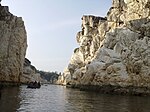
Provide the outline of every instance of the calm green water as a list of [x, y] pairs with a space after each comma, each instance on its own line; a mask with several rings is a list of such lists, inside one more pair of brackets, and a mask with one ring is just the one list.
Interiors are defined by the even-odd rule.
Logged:
[[28, 89], [24, 86], [9, 88], [4, 89], [1, 91], [0, 106], [0, 112], [150, 112], [150, 97], [127, 96], [110, 95], [106, 95], [98, 93], [89, 92], [81, 91], [74, 89], [66, 88], [62, 86], [54, 85], [44, 85], [39, 89]]

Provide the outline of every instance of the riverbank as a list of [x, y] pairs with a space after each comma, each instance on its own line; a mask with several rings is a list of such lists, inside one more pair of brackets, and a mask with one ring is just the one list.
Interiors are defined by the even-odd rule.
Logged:
[[123, 87], [119, 86], [105, 85], [102, 86], [98, 85], [68, 85], [65, 87], [72, 88], [76, 88], [81, 90], [82, 91], [87, 91], [98, 92], [104, 94], [120, 95], [125, 95], [140, 96], [150, 96], [150, 88], [144, 87], [135, 87], [131, 86]]
[[[82, 91], [88, 91], [97, 92], [103, 94], [119, 95], [125, 95], [140, 96], [150, 96], [150, 88], [144, 87], [135, 87], [131, 86], [123, 87], [119, 86], [105, 85], [99, 86], [101, 85], [66, 85], [67, 88], [73, 88], [78, 89]], [[7, 82], [0, 82], [0, 89], [7, 87], [11, 87], [23, 85], [27, 85], [25, 83], [21, 83]], [[56, 85], [58, 84], [54, 84], [46, 83], [47, 85]], [[63, 85], [58, 85], [61, 86], [65, 86]], [[44, 85], [45, 83], [41, 84]]]

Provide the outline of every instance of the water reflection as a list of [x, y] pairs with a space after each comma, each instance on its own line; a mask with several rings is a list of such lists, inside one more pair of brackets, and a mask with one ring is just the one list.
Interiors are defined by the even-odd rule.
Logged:
[[106, 95], [98, 93], [89, 92], [81, 91], [74, 89], [66, 88], [62, 86], [52, 85], [46, 85], [48, 86], [43, 86], [39, 89], [27, 89], [26, 86], [17, 87], [4, 89], [1, 91], [2, 93], [0, 101], [0, 111], [3, 110], [3, 112], [16, 112], [14, 111], [21, 112], [149, 112], [150, 108], [149, 103], [150, 105], [150, 97], [127, 96], [111, 95]]
[[18, 107], [19, 109], [19, 106], [20, 98], [18, 97], [19, 89], [20, 88], [12, 87], [10, 88], [2, 89], [1, 92], [0, 106], [0, 110], [3, 112], [15, 112]]
[[109, 95], [97, 93], [91, 92], [81, 91], [74, 89], [65, 89], [67, 88], [63, 89], [64, 93], [62, 96], [65, 99], [64, 109], [65, 110], [68, 112], [149, 112], [150, 108], [149, 103], [150, 105], [150, 97], [146, 97], [130, 96], [125, 96], [113, 95]]

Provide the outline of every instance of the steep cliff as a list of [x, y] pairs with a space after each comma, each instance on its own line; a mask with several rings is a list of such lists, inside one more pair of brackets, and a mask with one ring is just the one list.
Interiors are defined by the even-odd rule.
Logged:
[[23, 69], [23, 73], [20, 78], [20, 81], [21, 83], [25, 83], [37, 81], [40, 82], [38, 81], [42, 82], [46, 82], [43, 78], [42, 80], [40, 73], [38, 73], [36, 68], [32, 65], [31, 66], [31, 61], [29, 61], [26, 57], [25, 60]]
[[141, 88], [150, 88], [150, 0], [112, 0], [112, 6], [108, 12], [106, 18], [101, 17], [89, 16], [82, 16], [82, 31], [78, 32], [76, 37], [79, 47], [75, 49], [69, 64], [62, 75], [59, 79], [59, 83], [66, 85], [70, 85], [81, 88], [86, 88], [91, 89], [97, 86], [99, 91], [108, 92], [118, 92], [135, 94], [138, 93], [145, 93], [149, 94], [150, 92], [148, 89], [138, 89]]
[[25, 28], [24, 23], [21, 17], [19, 17], [15, 16], [9, 12], [9, 8], [6, 6], [1, 6], [0, 4], [0, 82], [20, 82], [20, 77], [23, 73], [23, 66], [26, 52], [27, 44], [27, 37]]

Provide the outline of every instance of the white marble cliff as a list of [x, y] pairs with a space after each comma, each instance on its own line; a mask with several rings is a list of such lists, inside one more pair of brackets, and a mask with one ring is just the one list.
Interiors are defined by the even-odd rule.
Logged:
[[27, 37], [25, 28], [24, 23], [21, 17], [14, 16], [14, 15], [9, 12], [9, 8], [6, 6], [1, 6], [1, 3], [0, 6], [0, 82], [16, 82], [16, 83], [20, 82], [20, 77], [23, 73], [23, 66], [26, 52], [27, 44]]
[[9, 83], [14, 84], [23, 83], [27, 83], [31, 81], [43, 81], [43, 80], [40, 75], [37, 71], [36, 69], [27, 58], [25, 58], [26, 51], [27, 47], [27, 36], [24, 24], [24, 22], [21, 17], [14, 16], [14, 15], [9, 12], [9, 8], [6, 6], [1, 6], [0, 4], [0, 84], [6, 83], [4, 84], [8, 85]]
[[[127, 93], [131, 91], [131, 92], [135, 93], [140, 90], [133, 90], [136, 88], [150, 88], [150, 0], [112, 0], [112, 6], [109, 10], [105, 18], [101, 17], [97, 17], [90, 15], [84, 15], [82, 18], [82, 30], [77, 33], [76, 39], [79, 47], [75, 49], [68, 66], [64, 71], [58, 82], [60, 84], [66, 85], [70, 85], [74, 87], [85, 88], [91, 87], [92, 88], [97, 87], [101, 90], [109, 87], [113, 88], [108, 92], [116, 91], [123, 92]], [[149, 93], [148, 90], [143, 89], [138, 93]]]

